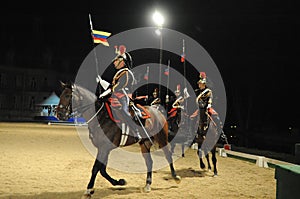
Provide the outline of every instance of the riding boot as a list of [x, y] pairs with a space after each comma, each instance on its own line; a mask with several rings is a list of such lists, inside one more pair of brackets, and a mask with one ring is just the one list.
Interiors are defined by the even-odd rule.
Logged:
[[128, 104], [127, 99], [126, 97], [122, 97], [121, 99], [120, 97], [120, 101], [122, 105], [121, 115], [122, 114], [123, 116], [125, 121], [134, 132], [135, 132], [137, 139], [138, 137], [139, 142], [142, 138], [139, 132], [139, 130], [135, 124], [134, 126], [134, 123], [132, 122], [134, 122], [132, 117], [129, 111], [129, 107]]

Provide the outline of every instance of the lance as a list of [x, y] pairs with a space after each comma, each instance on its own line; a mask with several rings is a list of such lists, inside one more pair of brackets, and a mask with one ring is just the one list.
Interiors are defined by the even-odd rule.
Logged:
[[167, 90], [166, 99], [166, 103], [170, 102], [169, 101], [169, 94], [168, 96], [169, 92], [169, 83], [170, 69], [170, 60], [168, 60], [168, 64], [167, 69], [168, 73], [167, 78]]
[[[93, 51], [95, 59], [95, 65], [96, 69], [97, 77], [99, 76], [98, 61], [97, 55], [96, 53], [94, 41], [92, 42], [93, 46]], [[91, 31], [91, 37], [93, 40], [93, 26], [91, 18], [91, 14], [89, 14], [90, 29]]]
[[[186, 76], [186, 69], [185, 54], [185, 41], [183, 38], [182, 43], [183, 41], [182, 51], [183, 61], [182, 59], [183, 63], [184, 77], [184, 90], [185, 88], [187, 93], [187, 89]], [[185, 100], [185, 107], [187, 114], [188, 112], [188, 104], [186, 98]], [[184, 94], [185, 96], [185, 93]], [[188, 99], [188, 96], [187, 97]]]
[[149, 66], [147, 66], [147, 70], [146, 75], [147, 73], [147, 80], [146, 78], [147, 82], [147, 89], [146, 87], [147, 91], [147, 96], [149, 96]]

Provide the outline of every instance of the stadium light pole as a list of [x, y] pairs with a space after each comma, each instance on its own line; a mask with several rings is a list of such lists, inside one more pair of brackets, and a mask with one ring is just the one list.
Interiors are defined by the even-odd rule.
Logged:
[[161, 98], [161, 73], [162, 57], [162, 49], [163, 39], [162, 30], [164, 22], [164, 17], [160, 12], [156, 11], [155, 11], [152, 17], [153, 20], [157, 27], [158, 27], [156, 31], [155, 32], [160, 38], [160, 47], [159, 64], [159, 95], [160, 100]]

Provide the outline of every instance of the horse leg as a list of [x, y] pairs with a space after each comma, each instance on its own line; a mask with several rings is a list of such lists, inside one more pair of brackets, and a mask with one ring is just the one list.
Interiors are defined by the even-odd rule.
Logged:
[[180, 183], [181, 181], [181, 177], [177, 175], [174, 168], [172, 155], [167, 145], [164, 147], [162, 147], [162, 149], [169, 164], [170, 170], [171, 170], [171, 174], [176, 183]]
[[82, 197], [87, 199], [91, 198], [91, 197], [94, 192], [94, 185], [97, 174], [100, 169], [100, 164], [99, 164], [100, 162], [96, 159], [93, 166], [92, 170], [92, 174], [90, 180], [88, 184], [87, 189]]
[[170, 144], [171, 148], [171, 153], [174, 153], [174, 149], [176, 145], [175, 142], [171, 142]]
[[112, 178], [106, 171], [106, 167], [108, 160], [108, 156], [111, 150], [109, 150], [105, 152], [105, 150], [104, 149], [102, 153], [98, 153], [98, 158], [103, 161], [99, 161], [100, 167], [100, 172], [103, 177], [110, 182], [113, 186], [120, 185], [125, 185], [126, 183], [127, 182], [123, 179], [117, 180]]
[[[110, 177], [106, 171], [106, 166], [109, 152], [108, 154], [100, 155], [104, 153], [99, 153], [99, 149], [98, 151], [97, 157], [96, 159], [92, 169], [92, 174], [86, 190], [83, 196], [83, 198], [89, 199], [92, 195], [94, 192], [94, 186], [96, 177], [99, 171], [100, 171], [101, 175], [105, 178], [113, 185], [125, 185], [126, 183], [127, 182], [123, 179], [118, 180], [118, 181]], [[104, 163], [98, 160], [100, 159], [97, 158], [102, 158], [99, 160], [105, 161]], [[106, 162], [105, 160], [106, 157]], [[104, 160], [103, 158], [104, 156]]]
[[211, 166], [209, 158], [209, 153], [207, 153], [205, 157], [206, 157], [207, 162], [208, 166], [208, 170], [210, 171], [211, 170]]
[[149, 192], [151, 191], [151, 187], [150, 187], [152, 183], [152, 171], [153, 161], [150, 152], [151, 143], [146, 141], [142, 142], [144, 143], [140, 143], [141, 151], [147, 167], [147, 171], [146, 184], [144, 188], [144, 192]]
[[202, 154], [201, 145], [198, 149], [197, 153], [200, 161], [200, 168], [203, 169], [205, 168], [205, 165], [202, 158]]
[[217, 166], [216, 151], [216, 147], [214, 147], [211, 152], [212, 154], [212, 159], [214, 170], [214, 176], [217, 176], [218, 175]]

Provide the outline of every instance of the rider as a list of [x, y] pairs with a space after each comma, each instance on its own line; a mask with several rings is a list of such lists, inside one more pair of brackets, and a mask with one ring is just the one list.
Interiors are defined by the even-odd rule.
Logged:
[[153, 95], [149, 97], [148, 100], [148, 104], [152, 106], [154, 105], [155, 106], [159, 106], [161, 104], [161, 100], [158, 95], [159, 93], [159, 92], [158, 88], [155, 88], [152, 94]]
[[136, 127], [137, 126], [133, 124], [132, 117], [129, 111], [129, 105], [134, 108], [134, 105], [128, 94], [130, 87], [134, 84], [135, 80], [133, 73], [129, 70], [132, 68], [132, 59], [130, 53], [126, 52], [126, 48], [124, 45], [120, 45], [118, 50], [115, 45], [117, 56], [114, 58], [113, 63], [116, 70], [117, 70], [112, 80], [112, 83], [108, 83], [99, 76], [97, 77], [97, 81], [102, 87], [105, 91], [101, 94], [100, 94], [99, 98], [102, 98], [110, 94], [114, 97], [118, 99], [122, 106], [122, 111], [120, 111], [126, 123], [135, 131], [138, 138], [140, 139], [141, 137]]
[[200, 113], [200, 118], [199, 125], [200, 135], [205, 135], [205, 134], [208, 129], [208, 115], [212, 106], [212, 98], [213, 100], [212, 90], [208, 88], [206, 84], [207, 82], [206, 78], [207, 78], [205, 72], [200, 72], [199, 77], [198, 85], [200, 93], [199, 94], [196, 99], [196, 103], [198, 104]]
[[178, 84], [175, 91], [175, 98], [172, 96], [170, 100], [169, 104], [171, 104], [170, 110], [168, 110], [168, 119], [170, 126], [171, 131], [176, 132], [181, 119], [181, 110], [185, 109], [183, 105], [184, 99], [181, 95], [180, 86], [180, 84]]
[[175, 108], [179, 110], [181, 109], [185, 109], [184, 108], [183, 104], [184, 100], [183, 96], [181, 96], [180, 85], [181, 84], [178, 84], [176, 89], [175, 92], [176, 99], [172, 104], [172, 108]]

